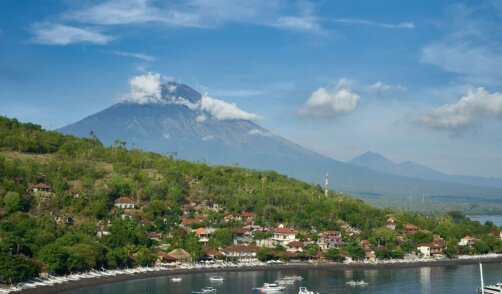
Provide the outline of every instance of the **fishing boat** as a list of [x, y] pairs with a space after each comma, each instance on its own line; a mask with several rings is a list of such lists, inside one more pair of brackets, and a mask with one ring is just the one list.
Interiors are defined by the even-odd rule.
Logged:
[[309, 290], [305, 287], [299, 287], [299, 289], [298, 294], [320, 294], [317, 292], [311, 291]]
[[182, 280], [182, 278], [180, 277], [173, 277], [169, 280], [171, 280], [171, 282], [181, 282]]
[[221, 276], [212, 276], [208, 279], [211, 281], [218, 282], [223, 282], [224, 280], [225, 279]]
[[479, 263], [480, 269], [480, 273], [481, 285], [482, 286], [477, 289], [477, 293], [486, 294], [498, 294], [502, 293], [502, 283], [500, 283], [500, 282], [493, 285], [484, 285], [483, 268], [481, 263]]
[[192, 291], [193, 294], [211, 293], [215, 293], [218, 291], [215, 288], [211, 287], [208, 287], [204, 288], [199, 291]]
[[261, 293], [265, 293], [280, 292], [284, 290], [285, 288], [286, 287], [273, 283], [264, 283], [262, 287], [254, 288], [253, 290], [258, 292]]
[[357, 281], [352, 280], [345, 283], [347, 284], [354, 287], [359, 286], [363, 287], [368, 285], [368, 283], [363, 280]]

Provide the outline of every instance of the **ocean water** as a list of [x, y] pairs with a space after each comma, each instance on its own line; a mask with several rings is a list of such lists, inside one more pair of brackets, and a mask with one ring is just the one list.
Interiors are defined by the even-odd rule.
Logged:
[[472, 215], [468, 216], [471, 220], [478, 221], [482, 224], [484, 224], [487, 220], [492, 221], [495, 225], [500, 226], [502, 226], [502, 215]]
[[[122, 294], [162, 293], [185, 294], [197, 291], [207, 286], [211, 286], [217, 289], [217, 293], [253, 293], [253, 287], [261, 286], [265, 282], [272, 282], [281, 277], [288, 275], [300, 275], [305, 279], [288, 287], [283, 293], [298, 293], [298, 286], [304, 286], [321, 294], [334, 293], [474, 293], [480, 284], [479, 265], [459, 265], [453, 266], [423, 267], [392, 269], [388, 268], [380, 269], [355, 270], [351, 269], [315, 269], [232, 272], [187, 274], [182, 276], [182, 282], [171, 282], [168, 276], [144, 279], [103, 285], [64, 292], [64, 293], [89, 294], [109, 294], [113, 293]], [[502, 281], [502, 263], [483, 264], [485, 283], [487, 284]], [[345, 283], [352, 280], [364, 280], [370, 284], [363, 288], [350, 286]], [[210, 282], [209, 277], [213, 275], [220, 275], [226, 278], [224, 282]]]

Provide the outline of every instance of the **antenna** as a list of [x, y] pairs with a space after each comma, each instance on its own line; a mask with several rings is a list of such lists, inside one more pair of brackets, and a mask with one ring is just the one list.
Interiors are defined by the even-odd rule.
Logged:
[[328, 173], [326, 173], [325, 182], [325, 188], [324, 192], [326, 197], [328, 196], [328, 175], [329, 177]]

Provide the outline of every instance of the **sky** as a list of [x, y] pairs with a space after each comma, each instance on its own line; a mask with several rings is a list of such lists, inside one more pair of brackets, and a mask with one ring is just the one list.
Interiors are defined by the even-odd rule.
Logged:
[[204, 94], [208, 106], [225, 110], [226, 119], [246, 118], [301, 145], [338, 160], [346, 161], [367, 151], [377, 152], [396, 162], [409, 160], [452, 174], [502, 177], [502, 0], [440, 1], [334, 0], [330, 1], [218, 0], [159, 1], [153, 0], [46, 0], [0, 0], [0, 114], [40, 124], [49, 130], [62, 127], [124, 100], [147, 94], [153, 82], [172, 80], [186, 84]]

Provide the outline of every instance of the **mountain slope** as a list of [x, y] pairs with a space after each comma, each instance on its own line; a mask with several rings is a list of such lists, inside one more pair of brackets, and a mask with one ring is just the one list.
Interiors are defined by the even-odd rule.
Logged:
[[368, 152], [356, 157], [348, 162], [348, 163], [359, 166], [369, 168], [373, 170], [401, 176], [412, 177], [424, 179], [452, 183], [457, 183], [492, 188], [502, 188], [502, 179], [495, 178], [481, 177], [466, 176], [450, 175], [427, 167], [410, 161], [406, 161], [401, 163], [395, 163], [379, 154], [371, 152]]
[[126, 141], [129, 147], [134, 147], [166, 154], [175, 154], [178, 158], [196, 161], [205, 161], [214, 165], [232, 165], [237, 163], [243, 167], [274, 170], [308, 182], [322, 183], [326, 172], [330, 173], [330, 185], [337, 190], [357, 194], [407, 195], [412, 194], [473, 196], [496, 197], [502, 194], [502, 190], [490, 189], [397, 176], [341, 162], [315, 153], [271, 132], [248, 120], [236, 119], [220, 119], [201, 107], [201, 95], [185, 85], [170, 82], [162, 87], [162, 102], [142, 104], [124, 102], [116, 104], [102, 111], [85, 118], [80, 121], [60, 129], [62, 133], [85, 137], [92, 131], [106, 145], [110, 145], [117, 139]]

